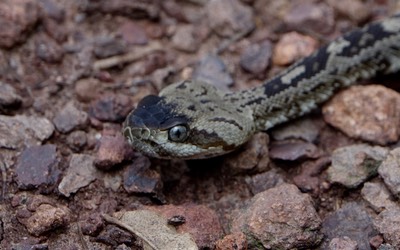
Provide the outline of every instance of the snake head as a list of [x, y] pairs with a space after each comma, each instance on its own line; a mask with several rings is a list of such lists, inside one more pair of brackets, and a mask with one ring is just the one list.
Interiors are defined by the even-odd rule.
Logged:
[[247, 140], [253, 132], [254, 126], [248, 122], [249, 118], [241, 117], [234, 105], [225, 102], [222, 98], [223, 94], [213, 86], [201, 82], [183, 81], [169, 86], [162, 91], [159, 96], [151, 95], [147, 96], [140, 101], [137, 106], [127, 117], [123, 126], [123, 134], [135, 149], [151, 157], [173, 159], [173, 158], [192, 159], [206, 158], [228, 153]]

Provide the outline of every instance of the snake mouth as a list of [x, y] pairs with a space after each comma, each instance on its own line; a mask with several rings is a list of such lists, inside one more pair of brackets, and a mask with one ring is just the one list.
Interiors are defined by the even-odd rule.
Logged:
[[124, 128], [123, 133], [124, 135], [127, 139], [130, 144], [132, 144], [136, 141], [139, 140], [148, 140], [150, 137], [151, 133], [149, 129], [147, 128], [132, 128], [128, 126]]

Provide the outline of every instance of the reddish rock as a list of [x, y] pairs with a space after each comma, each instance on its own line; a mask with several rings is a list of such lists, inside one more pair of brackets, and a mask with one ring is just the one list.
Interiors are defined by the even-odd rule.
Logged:
[[358, 242], [356, 242], [345, 236], [346, 237], [339, 238], [335, 238], [330, 241], [329, 246], [329, 250], [357, 250], [359, 249], [357, 243]]
[[376, 212], [380, 212], [386, 209], [397, 206], [396, 202], [394, 201], [390, 192], [386, 186], [381, 182], [366, 182], [363, 187], [361, 191], [361, 194], [364, 200], [366, 200], [369, 204]]
[[299, 140], [287, 140], [285, 141], [276, 141], [272, 143], [271, 142], [269, 154], [271, 159], [291, 161], [309, 159], [309, 158], [314, 159], [320, 157], [322, 153], [314, 144], [306, 142]]
[[289, 122], [272, 129], [270, 134], [274, 140], [280, 141], [290, 139], [300, 139], [312, 143], [316, 141], [320, 134], [325, 124], [322, 119], [309, 118], [305, 117], [294, 121]]
[[101, 84], [99, 80], [92, 78], [85, 78], [78, 80], [75, 84], [75, 93], [80, 101], [85, 102], [89, 102], [95, 100], [98, 96], [100, 92], [100, 88]]
[[310, 248], [319, 244], [324, 236], [319, 231], [321, 225], [321, 221], [314, 207], [310, 196], [301, 193], [296, 186], [289, 184], [283, 184], [258, 194], [251, 199], [249, 206], [236, 217], [232, 223], [232, 232], [243, 232], [254, 241], [248, 243], [250, 249], [260, 244], [267, 249], [279, 249]]
[[196, 32], [198, 28], [197, 26], [189, 25], [185, 25], [183, 26], [178, 26], [176, 31], [173, 37], [172, 38], [172, 44], [175, 48], [183, 51], [192, 53], [197, 51], [199, 48], [202, 42], [197, 35]]
[[176, 227], [178, 233], [188, 233], [192, 236], [196, 243], [199, 248], [206, 248], [213, 249], [217, 240], [222, 236], [222, 228], [218, 219], [217, 215], [214, 211], [207, 207], [203, 205], [183, 205], [179, 206], [171, 205], [164, 205], [166, 206], [150, 207], [146, 207], [149, 209], [160, 213], [164, 218], [168, 219], [174, 216], [179, 215], [184, 217], [186, 222], [181, 225]]
[[245, 70], [251, 73], [256, 75], [265, 73], [266, 69], [270, 64], [272, 53], [272, 45], [270, 41], [266, 40], [264, 42], [252, 44], [245, 49], [242, 54], [240, 60], [240, 66]]
[[296, 32], [291, 32], [283, 35], [276, 45], [275, 44], [272, 60], [274, 65], [282, 66], [286, 66], [294, 62], [299, 59], [312, 54], [318, 47], [318, 42], [311, 37], [302, 35]]
[[247, 250], [248, 248], [247, 240], [245, 234], [241, 233], [233, 233], [235, 234], [231, 234], [227, 235], [223, 238], [217, 241], [216, 246], [216, 250]]
[[367, 86], [354, 86], [335, 95], [329, 102], [324, 105], [322, 110], [325, 119], [328, 123], [342, 131], [349, 136], [371, 142], [385, 145], [397, 141], [400, 133], [400, 94], [381, 85], [371, 85]]
[[112, 168], [126, 160], [130, 159], [133, 153], [131, 146], [126, 142], [124, 137], [120, 134], [113, 136], [103, 136], [100, 140], [100, 145], [96, 155], [96, 158], [94, 163], [97, 168], [104, 170], [108, 170]]
[[277, 186], [285, 183], [285, 181], [284, 176], [275, 169], [271, 169], [271, 170], [261, 173], [250, 176], [247, 176], [245, 179], [246, 183], [249, 187], [253, 195], [257, 194], [266, 190]]
[[327, 1], [330, 6], [331, 6], [338, 12], [342, 15], [347, 17], [356, 22], [356, 23], [360, 23], [365, 21], [371, 16], [372, 12], [371, 4], [360, 0], [329, 0]]
[[382, 211], [379, 215], [374, 221], [374, 225], [379, 231], [383, 236], [386, 242], [391, 244], [394, 248], [395, 249], [399, 249], [400, 247], [400, 208], [398, 207], [395, 207]]
[[70, 149], [71, 149], [75, 152], [79, 152], [87, 145], [88, 141], [87, 135], [86, 132], [79, 130], [78, 131], [74, 131], [69, 134], [67, 138], [67, 143]]
[[129, 44], [144, 45], [148, 43], [148, 38], [145, 31], [141, 26], [134, 22], [127, 20], [125, 20], [119, 29], [119, 33], [120, 33], [124, 41]]
[[91, 213], [85, 220], [80, 222], [80, 225], [82, 232], [84, 235], [97, 236], [104, 227], [104, 223], [102, 218], [100, 214], [98, 213]]

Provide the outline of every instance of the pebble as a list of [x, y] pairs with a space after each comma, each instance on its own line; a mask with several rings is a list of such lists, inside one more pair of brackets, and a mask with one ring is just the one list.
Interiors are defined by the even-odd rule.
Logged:
[[271, 169], [271, 170], [261, 173], [250, 176], [246, 176], [245, 181], [253, 195], [257, 194], [269, 189], [285, 183], [284, 176], [275, 169]]
[[233, 84], [233, 80], [226, 67], [223, 61], [218, 56], [210, 54], [202, 58], [199, 63], [195, 67], [192, 76], [193, 79], [196, 80], [206, 82], [211, 84], [222, 90], [228, 90], [228, 87]]
[[290, 28], [301, 31], [310, 31], [314, 32], [318, 34], [328, 34], [332, 32], [335, 26], [335, 14], [333, 10], [330, 6], [325, 3], [315, 3], [303, 1], [297, 2], [293, 1], [290, 9], [286, 15], [284, 16], [285, 22]]
[[374, 221], [374, 225], [379, 231], [383, 236], [386, 242], [387, 243], [391, 244], [394, 249], [400, 249], [400, 209], [399, 207], [392, 207], [394, 208], [387, 209], [380, 213], [376, 219]]
[[142, 45], [146, 45], [148, 42], [148, 38], [144, 29], [138, 24], [134, 22], [129, 20], [125, 20], [121, 25], [118, 30], [118, 32], [122, 37], [122, 38], [127, 44]]
[[35, 212], [29, 217], [24, 225], [25, 225], [29, 233], [35, 236], [39, 236], [46, 232], [62, 227], [66, 226], [69, 222], [71, 218], [70, 212], [67, 207], [61, 206], [55, 206], [48, 204], [42, 204], [37, 207]]
[[83, 151], [81, 150], [88, 144], [88, 140], [86, 132], [81, 130], [77, 130], [79, 131], [74, 131], [69, 134], [68, 133], [67, 141], [68, 147], [75, 152]]
[[321, 174], [327, 167], [331, 162], [330, 157], [322, 157], [318, 159], [313, 161], [308, 161], [302, 164], [300, 168], [300, 173], [293, 177], [293, 183], [303, 192], [307, 192], [311, 193], [316, 196], [320, 193], [320, 188], [322, 184]]
[[163, 185], [160, 174], [154, 170], [150, 169], [151, 163], [149, 159], [145, 156], [141, 156], [133, 160], [132, 164], [128, 165], [124, 170], [123, 177], [123, 185], [125, 190], [129, 193], [137, 194], [138, 193], [145, 194], [162, 195], [161, 190]]
[[232, 222], [232, 232], [238, 232], [242, 231], [253, 240], [249, 245], [249, 250], [261, 245], [265, 248], [270, 249], [283, 249], [310, 248], [319, 244], [324, 236], [318, 231], [321, 225], [321, 221], [313, 205], [313, 203], [309, 195], [301, 193], [296, 186], [289, 184], [283, 184], [267, 190], [254, 196], [251, 200], [247, 208], [242, 211]]
[[94, 156], [83, 154], [72, 154], [69, 164], [64, 176], [61, 181], [58, 187], [59, 192], [65, 196], [69, 198], [71, 194], [76, 193], [79, 189], [88, 185], [96, 179], [98, 174], [96, 169], [93, 164], [94, 160]]
[[146, 207], [149, 209], [157, 212], [161, 214], [164, 218], [168, 219], [172, 217], [177, 215], [185, 217], [185, 222], [181, 225], [176, 227], [178, 233], [189, 233], [196, 243], [199, 249], [213, 249], [217, 240], [223, 235], [223, 231], [215, 211], [203, 205], [186, 204], [177, 206], [175, 205], [168, 205], [153, 207]]
[[241, 55], [240, 60], [240, 66], [246, 71], [256, 75], [263, 74], [266, 70], [270, 64], [271, 59], [272, 55], [272, 43], [268, 40], [259, 43], [255, 43], [245, 48]]
[[88, 115], [86, 112], [79, 109], [75, 106], [74, 102], [71, 101], [66, 104], [56, 115], [53, 120], [53, 122], [57, 130], [62, 133], [67, 133], [75, 129], [84, 127], [88, 122]]
[[397, 141], [400, 133], [400, 94], [381, 85], [370, 85], [366, 86], [353, 86], [337, 94], [327, 103], [323, 106], [322, 110], [325, 121], [331, 125], [339, 129], [349, 136], [355, 138], [383, 145]]
[[339, 148], [332, 153], [332, 165], [327, 169], [328, 179], [332, 182], [340, 183], [348, 188], [355, 188], [369, 178], [377, 174], [378, 168], [381, 163], [386, 157], [389, 152], [386, 148], [376, 146], [374, 147], [362, 144]]
[[108, 94], [98, 97], [91, 105], [89, 111], [89, 115], [101, 121], [106, 122], [106, 121], [111, 122], [118, 122], [116, 123], [122, 122], [131, 110], [132, 110], [133, 104], [129, 96], [122, 94]]
[[376, 212], [380, 212], [386, 209], [397, 206], [397, 205], [392, 199], [391, 194], [387, 187], [381, 182], [366, 182], [363, 187], [361, 191], [361, 194], [364, 200], [368, 202], [368, 203]]
[[[104, 222], [100, 214], [98, 213], [90, 213], [85, 220], [80, 221], [80, 223], [79, 224], [82, 230], [82, 234], [87, 235], [93, 236], [97, 236], [104, 227]], [[82, 218], [82, 216], [79, 217]]]
[[113, 225], [107, 225], [105, 229], [96, 237], [96, 241], [105, 243], [106, 244], [115, 248], [119, 245], [122, 244], [133, 245], [135, 241], [134, 235], [133, 235], [125, 230], [124, 230]]
[[55, 145], [48, 144], [41, 146], [32, 146], [27, 148], [22, 151], [17, 160], [15, 167], [16, 181], [19, 189], [35, 189], [40, 187], [44, 188], [49, 186], [55, 182], [56, 178], [56, 170], [58, 166], [59, 161], [57, 156], [56, 147]]
[[127, 49], [124, 43], [119, 39], [108, 37], [104, 38], [98, 38], [96, 42], [94, 44], [94, 54], [95, 54], [97, 58], [106, 58], [118, 55], [124, 54], [127, 50]]
[[290, 139], [300, 139], [311, 143], [316, 141], [321, 131], [325, 124], [322, 120], [309, 118], [302, 118], [275, 128], [271, 130], [270, 136], [271, 135], [273, 139], [280, 141]]
[[26, 38], [29, 31], [40, 19], [39, 8], [36, 0], [5, 0], [0, 2], [0, 12], [5, 14], [0, 15], [0, 21], [2, 28], [0, 31], [0, 47], [5, 48], [12, 48], [15, 44], [23, 42]]
[[391, 151], [387, 157], [382, 163], [379, 167], [378, 172], [379, 174], [382, 178], [384, 182], [391, 192], [394, 195], [399, 198], [400, 196], [400, 148], [396, 148]]
[[216, 242], [216, 250], [246, 250], [248, 249], [248, 245], [247, 240], [245, 234], [241, 233], [235, 233], [224, 236], [225, 237], [221, 239]]
[[35, 116], [15, 115], [17, 116], [6, 116], [0, 115], [0, 134], [2, 135], [0, 138], [0, 147], [5, 148], [14, 149], [21, 148], [25, 146], [36, 145], [49, 138], [53, 134], [54, 130], [54, 126], [48, 119]]
[[225, 164], [227, 165], [231, 172], [237, 173], [250, 172], [248, 171], [257, 172], [262, 172], [266, 171], [269, 167], [270, 161], [268, 149], [269, 136], [265, 133], [256, 133], [251, 140], [233, 154], [232, 154], [225, 158]]
[[176, 31], [172, 38], [172, 43], [173, 47], [179, 50], [186, 52], [192, 53], [196, 52], [199, 48], [201, 44], [201, 40], [197, 37], [196, 33], [197, 27], [196, 27], [192, 25], [182, 25], [178, 26]]
[[278, 160], [292, 161], [308, 159], [315, 159], [321, 156], [322, 153], [314, 144], [300, 140], [285, 140], [283, 141], [276, 141], [272, 142], [269, 146], [270, 148], [269, 155], [271, 159]]
[[284, 33], [277, 43], [274, 48], [272, 59], [274, 65], [282, 66], [286, 66], [302, 58], [310, 55], [317, 49], [319, 45], [317, 41], [313, 38], [309, 36], [302, 35], [296, 32]]
[[89, 102], [95, 100], [98, 96], [100, 92], [101, 86], [100, 88], [101, 84], [99, 80], [94, 78], [85, 78], [78, 80], [75, 84], [75, 94], [76, 94], [79, 101], [85, 102]]
[[329, 244], [329, 250], [357, 250], [359, 249], [356, 241], [352, 240], [348, 237], [344, 236], [345, 237], [336, 238], [332, 239]]
[[[357, 242], [359, 249], [371, 249], [369, 245], [369, 238], [379, 233], [374, 229], [371, 217], [368, 214], [365, 208], [355, 202], [351, 202], [346, 204], [342, 207], [326, 217], [323, 222], [322, 230], [326, 238], [324, 242], [326, 244], [335, 238], [342, 237], [347, 237], [353, 241]], [[321, 249], [327, 249], [327, 247], [322, 244]]]
[[231, 37], [238, 34], [246, 34], [255, 28], [254, 17], [251, 8], [242, 3], [238, 0], [210, 0], [206, 6], [206, 10], [210, 27], [219, 35], [225, 37]]
[[36, 42], [35, 47], [35, 52], [37, 57], [47, 63], [51, 63], [53, 64], [60, 63], [62, 60], [64, 56], [64, 51], [62, 47], [57, 43], [53, 40], [48, 37], [45, 37]]
[[359, 0], [328, 0], [327, 3], [335, 9], [340, 14], [349, 18], [353, 21], [359, 24], [360, 23], [365, 21], [370, 17], [372, 13], [372, 9], [370, 5], [370, 4], [364, 2]]
[[100, 145], [98, 149], [94, 163], [96, 167], [102, 170], [109, 170], [121, 163], [125, 160], [128, 160], [130, 155], [133, 151], [129, 144], [125, 140], [125, 138], [120, 134], [114, 136], [110, 136], [104, 135], [100, 140]]
[[62, 5], [61, 4], [57, 4], [55, 1], [49, 0], [40, 0], [42, 1], [38, 1], [38, 3], [44, 15], [48, 18], [50, 18], [58, 22], [62, 22], [65, 20], [66, 12]]
[[0, 82], [0, 112], [2, 112], [5, 110], [15, 108], [20, 106], [22, 102], [22, 98], [17, 92], [15, 88], [10, 84], [5, 83], [1, 81]]

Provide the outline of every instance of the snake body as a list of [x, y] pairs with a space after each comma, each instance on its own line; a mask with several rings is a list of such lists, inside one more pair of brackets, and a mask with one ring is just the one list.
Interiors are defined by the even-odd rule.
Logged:
[[251, 89], [230, 93], [223, 92], [211, 85], [198, 81], [186, 80], [172, 84], [162, 90], [158, 96], [152, 95], [147, 96], [140, 101], [137, 107], [127, 117], [123, 127], [123, 133], [128, 140], [136, 149], [151, 157], [164, 158], [176, 158], [191, 159], [212, 157], [230, 152], [246, 142], [255, 132], [266, 130], [276, 125], [306, 114], [323, 102], [327, 100], [340, 89], [380, 74], [394, 73], [400, 70], [400, 13], [387, 19], [369, 24], [364, 27], [351, 32], [335, 40], [321, 48], [311, 55], [297, 62], [260, 86]]

